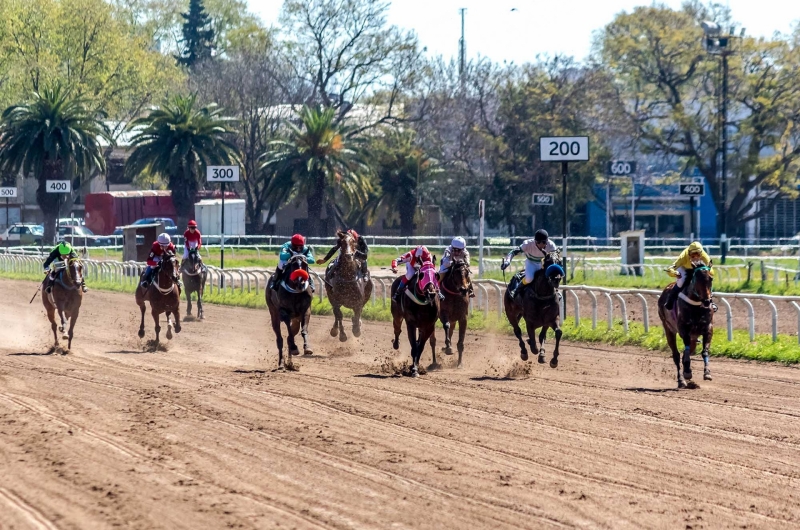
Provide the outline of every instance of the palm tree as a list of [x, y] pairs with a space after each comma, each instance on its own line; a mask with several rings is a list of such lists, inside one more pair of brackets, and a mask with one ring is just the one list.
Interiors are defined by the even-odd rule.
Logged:
[[46, 180], [72, 180], [78, 189], [82, 181], [105, 171], [105, 161], [99, 139], [112, 143], [110, 132], [103, 122], [104, 114], [98, 111], [90, 110], [86, 101], [78, 97], [74, 97], [58, 83], [43, 87], [26, 103], [9, 107], [5, 110], [0, 118], [0, 170], [8, 175], [34, 176], [38, 182], [36, 198], [44, 219], [43, 242], [54, 242], [61, 194], [47, 193]]
[[383, 206], [399, 215], [401, 236], [413, 236], [414, 219], [417, 209], [420, 186], [440, 171], [434, 160], [430, 158], [415, 143], [415, 135], [411, 132], [392, 129], [374, 142], [373, 152], [380, 189], [372, 197], [365, 212], [372, 216]]
[[135, 176], [145, 171], [160, 175], [167, 181], [178, 218], [178, 225], [183, 227], [192, 215], [201, 176], [205, 166], [238, 163], [237, 149], [232, 142], [230, 124], [233, 119], [222, 116], [222, 110], [214, 104], [196, 109], [196, 94], [187, 97], [178, 95], [167, 101], [159, 108], [154, 109], [146, 116], [133, 121], [128, 128], [135, 133], [131, 142], [134, 148], [124, 170], [130, 176]]
[[364, 161], [364, 140], [353, 136], [353, 128], [335, 122], [335, 109], [304, 106], [299, 112], [300, 128], [288, 122], [289, 139], [272, 142], [263, 157], [262, 171], [272, 175], [269, 193], [274, 198], [305, 197], [307, 201], [308, 219], [307, 231], [310, 236], [324, 236], [321, 215], [324, 206], [329, 216], [336, 216], [342, 209], [351, 211], [363, 207], [372, 188], [370, 167]]

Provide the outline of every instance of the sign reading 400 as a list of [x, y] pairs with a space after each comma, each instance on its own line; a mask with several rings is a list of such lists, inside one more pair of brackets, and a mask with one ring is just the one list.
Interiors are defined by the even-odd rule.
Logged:
[[239, 166], [207, 166], [207, 182], [239, 182]]
[[46, 180], [46, 193], [71, 193], [71, 181], [67, 180]]
[[589, 161], [589, 141], [588, 137], [542, 137], [540, 140], [540, 161], [559, 161], [563, 162], [576, 161]]

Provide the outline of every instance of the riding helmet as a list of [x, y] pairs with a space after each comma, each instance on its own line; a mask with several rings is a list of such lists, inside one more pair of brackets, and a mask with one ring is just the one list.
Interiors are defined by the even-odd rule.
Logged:
[[549, 235], [547, 231], [543, 229], [538, 229], [540, 230], [537, 230], [534, 236], [534, 240], [537, 242], [544, 242], [548, 241], [549, 237]]
[[192, 227], [196, 228], [198, 226], [196, 222], [197, 221], [191, 220], [188, 223], [188, 227]]
[[453, 238], [451, 242], [451, 246], [455, 249], [464, 249], [466, 245], [464, 238], [460, 236], [457, 236]]
[[162, 246], [167, 246], [171, 243], [171, 239], [169, 234], [165, 233], [161, 233], [157, 238], [157, 242]]
[[359, 238], [359, 234], [353, 229], [349, 229], [348, 232], [353, 238], [357, 240]]
[[688, 249], [689, 254], [693, 253], [698, 252], [703, 252], [703, 248], [701, 243], [697, 241], [690, 243]]
[[64, 241], [60, 241], [58, 247], [58, 251], [60, 255], [64, 256], [69, 255], [72, 251], [73, 250], [71, 246], [68, 242]]

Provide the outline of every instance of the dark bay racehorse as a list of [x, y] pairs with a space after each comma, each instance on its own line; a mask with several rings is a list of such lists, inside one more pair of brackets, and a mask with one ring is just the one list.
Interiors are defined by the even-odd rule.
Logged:
[[138, 334], [139, 338], [145, 337], [144, 320], [146, 308], [145, 301], [150, 303], [151, 313], [155, 324], [156, 342], [158, 342], [161, 328], [159, 322], [160, 314], [165, 313], [167, 320], [167, 329], [166, 338], [171, 341], [173, 325], [171, 319], [174, 314], [174, 328], [176, 333], [181, 332], [179, 305], [180, 307], [180, 288], [178, 276], [178, 266], [177, 257], [170, 251], [165, 253], [153, 273], [153, 280], [146, 289], [139, 285], [136, 290], [135, 295], [136, 302], [141, 311], [141, 322]]
[[330, 333], [333, 338], [338, 334], [340, 342], [347, 341], [347, 336], [342, 325], [343, 315], [341, 309], [342, 305], [353, 311], [352, 324], [352, 332], [355, 337], [360, 337], [361, 315], [363, 308], [369, 300], [372, 294], [373, 286], [368, 274], [364, 276], [360, 275], [361, 262], [357, 257], [356, 240], [350, 233], [337, 230], [339, 257], [327, 267], [325, 275], [325, 283], [327, 287], [327, 294], [333, 310], [335, 320]]
[[[441, 279], [440, 286], [445, 298], [440, 303], [440, 318], [445, 332], [445, 344], [444, 353], [452, 356], [451, 340], [454, 329], [457, 323], [459, 333], [457, 345], [458, 353], [458, 367], [462, 368], [462, 360], [469, 309], [469, 290], [471, 272], [467, 263], [463, 260], [455, 260]], [[433, 355], [433, 364], [436, 365], [435, 349]]]
[[[54, 275], [55, 281], [50, 293], [43, 292], [42, 301], [52, 328], [55, 346], [60, 345], [57, 330], [61, 332], [63, 339], [68, 339], [68, 349], [70, 349], [75, 325], [79, 316], [83, 293], [80, 287], [82, 280], [83, 267], [79, 259], [70, 259], [66, 261], [54, 261]], [[60, 326], [56, 325], [55, 315], [57, 311], [60, 319]], [[65, 333], [65, 326], [67, 318], [69, 322], [69, 330]], [[46, 277], [43, 283], [48, 281]]]
[[[393, 316], [394, 338], [392, 345], [395, 350], [399, 349], [399, 336], [402, 330], [402, 322], [405, 320], [408, 338], [411, 348], [412, 362], [411, 377], [419, 377], [419, 361], [426, 343], [430, 339], [432, 348], [436, 349], [434, 333], [436, 322], [439, 317], [439, 291], [435, 274], [435, 266], [430, 262], [425, 262], [415, 276], [409, 283], [404, 293], [400, 296], [398, 301], [392, 301], [391, 310]], [[392, 283], [391, 292], [393, 298], [400, 282], [400, 277]]]
[[197, 248], [188, 250], [188, 258], [181, 263], [181, 275], [184, 286], [187, 303], [187, 316], [192, 316], [192, 294], [197, 293], [197, 313], [198, 319], [202, 320], [204, 316], [202, 301], [205, 282], [206, 284], [208, 271], [202, 263]]
[[[535, 330], [542, 327], [539, 337], [541, 346], [538, 350], [538, 363], [545, 363], [544, 345], [547, 329], [552, 328], [555, 332], [555, 346], [550, 364], [551, 368], [558, 367], [559, 346], [562, 333], [560, 326], [560, 297], [557, 292], [560, 282], [563, 278], [564, 272], [558, 264], [560, 260], [559, 251], [554, 251], [545, 256], [542, 269], [535, 274], [532, 284], [527, 286], [520, 286], [513, 300], [509, 292], [511, 285], [506, 291], [504, 297], [504, 304], [506, 315], [519, 342], [521, 359], [527, 361], [528, 355], [519, 325], [520, 319], [524, 317], [529, 338], [528, 342], [532, 352], [537, 350]], [[519, 273], [512, 281], [522, 281]]]
[[[712, 380], [709, 365], [709, 351], [713, 334], [713, 317], [715, 309], [713, 302], [711, 269], [702, 262], [697, 262], [686, 281], [672, 310], [666, 310], [665, 305], [674, 282], [665, 288], [658, 300], [658, 310], [668, 344], [672, 352], [677, 371], [678, 388], [685, 388], [687, 379], [692, 380], [691, 356], [696, 350], [698, 336], [703, 338], [702, 356], [704, 364], [704, 380]], [[684, 343], [683, 370], [681, 372], [681, 358], [677, 345], [678, 334]]]
[[281, 323], [286, 325], [290, 355], [298, 355], [299, 351], [295, 341], [295, 337], [299, 331], [303, 339], [305, 355], [311, 355], [314, 351], [308, 346], [307, 335], [307, 330], [310, 319], [312, 296], [309, 286], [308, 264], [305, 256], [301, 254], [296, 254], [287, 261], [284, 270], [283, 279], [275, 289], [267, 289], [265, 295], [270, 314], [272, 327], [276, 337], [276, 342], [279, 354], [278, 370], [285, 371], [285, 365], [283, 351], [283, 338], [281, 332]]

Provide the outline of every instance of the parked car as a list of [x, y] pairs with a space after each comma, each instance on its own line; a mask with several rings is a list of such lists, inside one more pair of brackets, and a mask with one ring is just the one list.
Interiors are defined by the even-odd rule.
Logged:
[[67, 241], [76, 246], [114, 246], [114, 239], [102, 236], [95, 236], [93, 232], [84, 226], [58, 226], [58, 237]]
[[30, 245], [40, 246], [42, 242], [43, 232], [43, 228], [41, 225], [23, 224], [14, 224], [0, 234], [0, 243], [4, 246], [32, 246]]
[[173, 219], [169, 218], [157, 217], [153, 217], [151, 218], [145, 218], [139, 219], [131, 224], [133, 225], [154, 224], [159, 223], [163, 223], [165, 226], [165, 232], [173, 236], [178, 234], [178, 228]]
[[58, 226], [85, 226], [84, 219], [79, 217], [74, 217], [72, 218], [59, 218], [57, 222]]

